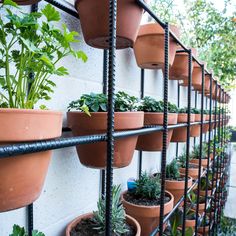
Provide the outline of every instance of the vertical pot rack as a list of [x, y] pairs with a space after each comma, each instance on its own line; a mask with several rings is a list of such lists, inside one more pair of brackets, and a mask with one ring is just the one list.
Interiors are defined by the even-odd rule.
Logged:
[[[103, 64], [103, 93], [108, 94], [108, 120], [107, 133], [98, 135], [80, 136], [69, 138], [63, 138], [47, 141], [40, 141], [2, 146], [0, 148], [0, 158], [9, 157], [13, 158], [18, 155], [49, 150], [75, 146], [79, 144], [83, 144], [99, 142], [107, 142], [107, 166], [106, 171], [101, 171], [101, 175], [102, 193], [105, 193], [106, 203], [106, 236], [111, 236], [111, 193], [113, 181], [113, 170], [112, 166], [114, 151], [114, 140], [120, 138], [137, 135], [142, 135], [152, 133], [158, 131], [163, 131], [163, 145], [161, 165], [161, 184], [160, 225], [150, 234], [153, 236], [158, 234], [162, 236], [164, 225], [169, 219], [181, 203], [184, 203], [182, 234], [184, 236], [186, 227], [185, 223], [187, 206], [187, 194], [197, 186], [197, 199], [196, 220], [195, 235], [197, 235], [198, 228], [207, 215], [205, 213], [208, 206], [215, 209], [214, 214], [210, 214], [210, 235], [214, 235], [217, 231], [221, 213], [224, 206], [221, 202], [226, 200], [223, 192], [223, 181], [227, 176], [227, 163], [224, 163], [223, 154], [216, 156], [216, 143], [215, 138], [213, 151], [214, 159], [210, 163], [210, 141], [218, 134], [224, 131], [226, 126], [227, 114], [222, 111], [217, 115], [217, 108], [219, 105], [217, 99], [213, 100], [212, 92], [216, 93], [220, 90], [218, 100], [222, 103], [225, 109], [230, 97], [207, 70], [204, 66], [196, 57], [192, 55], [192, 51], [183, 45], [180, 41], [169, 29], [169, 24], [161, 21], [147, 5], [143, 0], [136, 0], [136, 3], [146, 11], [157, 23], [161, 25], [165, 32], [165, 41], [164, 45], [165, 49], [164, 82], [164, 115], [163, 126], [143, 127], [145, 128], [130, 131], [114, 132], [114, 102], [115, 80], [115, 65], [116, 61], [115, 57], [116, 49], [116, 22], [117, 0], [109, 0], [110, 5], [109, 14], [109, 50], [104, 49]], [[185, 190], [183, 196], [168, 215], [164, 216], [164, 205], [165, 183], [166, 168], [167, 148], [167, 137], [169, 129], [179, 128], [180, 127], [187, 127], [186, 157], [185, 184]], [[170, 36], [183, 48], [176, 53], [184, 52], [188, 53], [188, 80], [187, 97], [188, 121], [184, 124], [168, 125], [168, 88], [169, 66], [169, 38]], [[190, 127], [197, 124], [201, 124], [199, 167], [201, 166], [203, 134], [203, 124], [209, 124], [209, 131], [215, 125], [219, 128], [212, 131], [204, 138], [208, 141], [208, 164], [206, 169], [202, 174], [199, 168], [198, 178], [188, 190], [189, 153], [190, 155]], [[192, 86], [192, 60], [202, 67], [201, 118], [201, 122], [190, 122], [191, 99]], [[217, 170], [213, 169], [213, 176], [217, 173], [216, 178], [212, 183], [212, 196], [207, 198], [206, 197], [205, 212], [198, 218], [200, 188], [198, 184], [202, 176], [206, 175], [207, 181], [206, 196], [209, 185], [209, 168], [217, 163]], [[76, 11], [54, 0], [45, 0], [49, 3], [74, 17], [79, 18]], [[210, 75], [210, 94], [204, 105], [204, 90], [205, 74]], [[28, 226], [29, 234], [32, 235], [33, 223], [33, 205], [28, 206]], [[144, 98], [144, 88], [145, 70], [141, 68], [141, 77], [140, 82], [141, 94], [140, 98]], [[203, 121], [203, 108], [208, 106], [209, 100], [209, 107], [210, 117], [209, 121]], [[142, 151], [139, 152], [138, 173], [140, 177], [142, 170]], [[180, 104], [180, 86], [178, 83], [178, 107]], [[221, 148], [226, 139], [221, 134]], [[37, 11], [37, 4], [32, 5], [32, 11]], [[215, 109], [214, 122], [212, 118], [213, 108]], [[213, 83], [216, 83], [215, 91], [213, 91]], [[175, 149], [178, 155], [178, 142]], [[67, 127], [62, 131], [70, 131]], [[197, 105], [197, 96], [195, 96], [195, 101]], [[221, 122], [223, 123], [221, 130]]]

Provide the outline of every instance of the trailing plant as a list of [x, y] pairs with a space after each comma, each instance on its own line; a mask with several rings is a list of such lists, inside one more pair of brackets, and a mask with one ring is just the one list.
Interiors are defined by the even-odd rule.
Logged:
[[[112, 193], [112, 213], [111, 218], [112, 232], [113, 234], [118, 236], [128, 232], [128, 230], [126, 224], [126, 218], [124, 208], [122, 204], [121, 205], [120, 197], [121, 189], [120, 185], [116, 186], [113, 186]], [[93, 215], [92, 221], [94, 225], [93, 229], [99, 232], [97, 233], [101, 235], [105, 234], [106, 222], [105, 216], [106, 211], [106, 207], [105, 198], [100, 198], [97, 204], [98, 210], [93, 212], [94, 217]]]
[[[89, 94], [84, 94], [77, 100], [70, 102], [69, 106], [68, 107], [68, 111], [74, 110], [78, 110], [79, 111], [84, 112], [90, 116], [91, 116], [90, 112], [107, 112], [107, 107], [108, 99], [106, 95], [102, 94], [91, 93]], [[120, 91], [119, 92], [115, 94], [115, 110], [116, 112], [137, 111], [140, 104], [139, 99], [134, 96], [131, 96], [124, 92]]]
[[[20, 227], [20, 226], [15, 224], [13, 227], [13, 231], [12, 232], [9, 236], [28, 236], [30, 235], [26, 232], [24, 227]], [[32, 236], [45, 236], [45, 234], [36, 230], [33, 230], [32, 232]]]
[[[164, 112], [164, 101], [158, 101], [153, 98], [147, 96], [143, 98], [141, 102], [141, 107], [140, 105], [139, 110], [141, 110], [145, 112]], [[178, 113], [178, 109], [176, 105], [169, 102], [168, 103], [168, 112], [171, 113]]]
[[159, 175], [154, 176], [150, 176], [145, 172], [143, 173], [142, 173], [140, 178], [136, 180], [136, 187], [135, 191], [131, 192], [130, 194], [134, 195], [139, 198], [139, 197], [148, 199], [152, 200], [155, 199], [159, 199], [161, 194], [161, 187]]
[[178, 163], [177, 159], [173, 159], [171, 163], [166, 166], [166, 178], [169, 179], [176, 179], [180, 178], [179, 165], [179, 161]]
[[[63, 66], [57, 66], [62, 59], [70, 55], [85, 62], [88, 58], [82, 50], [77, 51], [72, 48], [72, 44], [80, 42], [76, 39], [78, 32], [68, 30], [65, 24], [63, 24], [63, 30], [56, 27], [55, 22], [60, 22], [60, 15], [51, 4], [47, 4], [40, 12], [26, 13], [22, 13], [18, 8], [17, 4], [10, 0], [4, 0], [4, 2], [0, 7], [0, 11], [7, 14], [0, 14], [0, 84], [3, 91], [0, 92], [0, 108], [23, 108], [32, 109], [36, 103], [42, 100], [51, 100], [50, 94], [53, 93], [56, 85], [50, 77], [52, 75], [63, 76], [68, 74], [68, 70]], [[41, 109], [45, 109], [45, 105], [41, 105]], [[12, 6], [15, 10], [13, 13]]]
[[[192, 159], [199, 159], [201, 153], [200, 150], [200, 145], [201, 144], [197, 145], [194, 146], [192, 151], [191, 154], [190, 153]], [[203, 159], [207, 158], [207, 154], [206, 150], [202, 145], [202, 157]]]

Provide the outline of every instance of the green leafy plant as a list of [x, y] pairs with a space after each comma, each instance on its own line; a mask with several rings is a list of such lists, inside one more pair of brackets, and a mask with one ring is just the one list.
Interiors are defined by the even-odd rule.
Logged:
[[236, 220], [231, 218], [226, 217], [222, 214], [221, 218], [220, 223], [219, 235], [222, 236], [235, 235], [236, 233]]
[[[86, 94], [82, 95], [79, 99], [71, 102], [68, 107], [68, 111], [75, 110], [81, 111], [84, 112], [90, 116], [90, 112], [106, 112], [107, 110], [107, 105], [108, 99], [106, 95], [102, 94], [90, 93], [91, 94]], [[120, 91], [119, 92], [115, 94], [115, 110], [116, 112], [137, 111], [140, 104], [139, 103], [139, 99], [134, 96], [131, 96], [124, 92]]]
[[[164, 112], [164, 101], [158, 101], [153, 98], [147, 96], [143, 98], [141, 102], [141, 107], [140, 105], [139, 110], [141, 110], [145, 112]], [[178, 109], [176, 105], [169, 102], [168, 103], [168, 112], [171, 113], [178, 113]]]
[[[48, 3], [40, 12], [26, 13], [22, 13], [17, 8], [17, 4], [9, 0], [4, 0], [4, 2], [0, 7], [0, 11], [7, 14], [0, 14], [0, 85], [3, 90], [0, 94], [0, 108], [23, 108], [32, 109], [35, 104], [41, 100], [47, 100], [51, 99], [50, 94], [53, 93], [56, 85], [50, 78], [51, 75], [63, 76], [68, 74], [68, 70], [62, 66], [56, 66], [62, 59], [71, 55], [86, 62], [87, 57], [83, 51], [76, 51], [72, 48], [72, 44], [80, 42], [75, 38], [79, 34], [73, 31], [69, 31], [64, 23], [62, 31], [53, 24], [60, 20], [60, 14]], [[12, 6], [16, 9], [16, 14], [11, 10]], [[40, 107], [45, 109], [45, 106]]]
[[201, 114], [201, 109], [195, 108], [191, 108], [191, 113], [196, 114]]
[[[205, 176], [201, 178], [200, 183], [200, 188], [203, 192], [204, 191], [207, 189], [207, 179]], [[211, 183], [212, 179], [212, 174], [210, 173], [208, 173], [208, 190], [210, 190], [212, 185], [212, 181]]]
[[171, 163], [166, 166], [166, 178], [169, 179], [176, 179], [180, 178], [179, 165], [179, 161], [178, 163], [177, 159], [173, 159]]
[[[188, 108], [186, 107], [182, 108], [180, 108], [178, 109], [178, 113], [188, 113]], [[190, 108], [190, 113], [194, 114], [193, 110], [191, 109]]]
[[[185, 151], [180, 155], [179, 155], [177, 159], [181, 167], [182, 168], [186, 168], [186, 152]], [[190, 156], [192, 155], [189, 155], [189, 159], [190, 161], [192, 157]]]
[[[120, 201], [120, 197], [121, 189], [120, 185], [116, 186], [113, 186], [112, 193], [112, 216], [111, 220], [112, 228], [112, 232], [116, 235], [121, 235], [127, 232], [128, 232], [128, 230], [126, 226], [126, 218], [124, 208]], [[106, 206], [105, 199], [101, 198], [100, 198], [97, 204], [98, 210], [93, 212], [94, 216], [93, 216], [92, 220], [94, 224], [94, 228], [92, 228], [99, 232], [97, 233], [103, 235], [105, 232], [106, 223], [105, 216]]]
[[159, 175], [155, 176], [150, 176], [145, 172], [144, 172], [139, 179], [136, 180], [136, 187], [135, 191], [131, 192], [131, 194], [136, 195], [134, 196], [153, 200], [151, 199], [156, 199], [160, 198], [161, 192], [161, 187]]
[[[192, 151], [191, 154], [190, 153], [192, 159], [199, 159], [200, 155], [200, 145], [201, 144], [197, 145], [194, 146]], [[206, 150], [202, 145], [202, 157], [203, 159], [207, 158], [207, 154]]]
[[[13, 227], [13, 231], [12, 232], [9, 236], [28, 236], [28, 233], [26, 232], [24, 227], [21, 227], [15, 224]], [[33, 230], [32, 235], [33, 236], [45, 236], [45, 234], [36, 230]]]

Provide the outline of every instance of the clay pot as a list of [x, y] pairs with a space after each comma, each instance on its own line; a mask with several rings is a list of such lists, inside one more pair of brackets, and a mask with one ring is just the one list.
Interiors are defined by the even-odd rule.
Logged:
[[[196, 219], [191, 220], [187, 219], [185, 220], [186, 228], [192, 228], [194, 230], [196, 223]], [[196, 215], [196, 211], [194, 210], [190, 210], [191, 212], [195, 212], [195, 217]]]
[[[159, 24], [155, 23], [149, 23], [140, 26], [139, 32], [136, 40], [134, 46], [134, 50], [136, 61], [139, 67], [146, 69], [164, 69], [164, 41], [165, 37], [164, 34], [164, 30]], [[172, 37], [170, 37], [169, 50], [169, 63], [170, 67], [173, 64], [177, 48], [177, 44]], [[170, 26], [170, 29], [178, 38], [179, 34], [179, 29], [175, 26]]]
[[[109, 48], [109, 1], [105, 0], [96, 1], [92, 0], [75, 0], [75, 8], [77, 9], [80, 19], [82, 29], [85, 40], [87, 44], [91, 46], [96, 48], [107, 49]], [[125, 48], [132, 47], [137, 36], [140, 23], [143, 11], [141, 7], [132, 0], [117, 0], [117, 38], [116, 45], [117, 49], [121, 49]]]
[[[73, 228], [77, 226], [76, 225], [80, 223], [81, 220], [89, 219], [93, 217], [93, 213], [86, 213], [88, 214], [84, 214], [80, 216], [75, 219], [70, 223], [67, 225], [66, 230], [66, 236], [70, 236], [72, 234], [70, 234]], [[136, 232], [135, 236], [140, 236], [141, 234], [141, 229], [139, 223], [132, 217], [128, 215], [126, 215], [126, 221], [127, 223], [135, 228]]]
[[[169, 180], [167, 178], [165, 183], [166, 185], [166, 190], [170, 192], [174, 197], [174, 205], [176, 205], [176, 204], [184, 194], [185, 184], [185, 180], [178, 181], [176, 180]], [[189, 177], [188, 182], [188, 187], [189, 189], [192, 185], [192, 179], [193, 178]]]
[[[193, 125], [191, 128], [190, 133], [190, 137], [199, 137], [201, 133], [201, 125], [199, 124], [197, 125]], [[201, 122], [201, 114], [195, 114], [195, 122]], [[203, 122], [205, 119], [205, 115], [203, 115]]]
[[[91, 117], [86, 114], [82, 112], [68, 112], [67, 115], [68, 121], [68, 125], [72, 130], [73, 136], [80, 136], [96, 134], [102, 134], [106, 133], [107, 127], [107, 112], [91, 112]], [[107, 142], [97, 142], [99, 143], [94, 143], [77, 145], [77, 152], [81, 163], [87, 167], [96, 168], [106, 168], [107, 152]], [[133, 136], [129, 137], [115, 140], [114, 149], [114, 161], [113, 166], [116, 168], [120, 168], [129, 165], [132, 159], [135, 148], [137, 142], [138, 136]], [[115, 131], [130, 130], [135, 129], [143, 127], [144, 113], [142, 112], [115, 112], [114, 118], [115, 120]]]
[[[138, 137], [138, 141], [136, 146], [136, 150], [149, 151], [162, 151], [163, 145], [163, 133], [162, 131], [158, 131], [153, 133], [145, 135], [141, 135]], [[149, 112], [145, 112], [144, 115], [144, 125], [159, 125], [163, 126], [163, 121], [164, 115], [163, 113]], [[168, 125], [173, 125], [177, 123], [177, 120], [178, 114], [170, 113], [168, 115]], [[168, 132], [167, 147], [168, 147], [172, 136], [173, 130], [169, 128]]]
[[[137, 220], [141, 227], [142, 236], [147, 236], [159, 225], [160, 219], [160, 205], [156, 206], [154, 206], [136, 205], [126, 201], [123, 196], [127, 193], [127, 191], [123, 192], [123, 193], [121, 197], [123, 205], [127, 214], [131, 216]], [[174, 199], [173, 195], [170, 193], [166, 191], [166, 195], [167, 193], [170, 197], [172, 199], [168, 202], [164, 204], [164, 215], [166, 215], [173, 209]]]
[[[37, 3], [41, 1], [39, 0], [15, 0], [13, 1], [19, 5], [23, 5], [21, 6], [26, 5], [32, 5]], [[0, 3], [4, 3], [2, 2], [4, 1], [0, 0]]]
[[[201, 161], [203, 162], [201, 163], [203, 168], [206, 168], [207, 167], [208, 159], [201, 158], [203, 159]], [[193, 159], [189, 161], [189, 163], [199, 165], [199, 159]]]
[[[38, 198], [41, 192], [47, 172], [51, 156], [51, 151], [46, 151], [44, 152], [40, 152], [16, 156], [13, 158], [4, 158], [0, 159], [0, 177], [3, 181], [0, 182], [0, 212], [16, 209], [30, 204]], [[56, 138], [61, 136], [62, 122], [62, 113], [44, 110], [11, 109], [0, 109], [0, 145], [10, 144], [20, 142], [26, 142], [40, 140], [46, 140]]]
[[[205, 197], [206, 195], [206, 191], [204, 190], [200, 190], [200, 196], [201, 196]], [[208, 190], [207, 193], [208, 198], [210, 195], [211, 197], [212, 190]]]
[[199, 213], [202, 214], [205, 210], [205, 203], [199, 203]]
[[[196, 165], [196, 168], [194, 168], [190, 167], [188, 171], [189, 171], [189, 176], [191, 176], [193, 180], [199, 179], [198, 178], [198, 168], [199, 170], [198, 165]], [[184, 175], [185, 175], [185, 168], [179, 168], [180, 173]], [[203, 170], [203, 169], [201, 166], [201, 174]]]
[[[172, 135], [171, 142], [186, 142], [187, 140], [187, 127], [181, 127], [173, 129], [173, 133]], [[187, 123], [188, 115], [187, 113], [180, 113], [178, 114], [178, 118], [177, 122], [178, 124], [183, 123]], [[190, 117], [190, 122], [194, 122], [195, 120], [195, 114], [191, 114]], [[191, 131], [191, 126], [190, 129]]]

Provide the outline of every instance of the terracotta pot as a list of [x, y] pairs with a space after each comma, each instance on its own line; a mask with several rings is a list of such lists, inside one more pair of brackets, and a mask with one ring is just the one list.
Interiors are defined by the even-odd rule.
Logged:
[[[189, 168], [189, 176], [191, 176], [193, 180], [196, 180], [198, 177], [198, 167], [196, 164], [196, 168]], [[185, 175], [185, 168], [179, 168], [180, 173], [184, 175]], [[201, 166], [201, 174], [203, 170]]]
[[[131, 216], [136, 219], [139, 223], [141, 227], [142, 236], [147, 236], [159, 225], [160, 217], [160, 205], [156, 206], [152, 206], [136, 205], [126, 201], [124, 198], [124, 193], [125, 195], [127, 191], [123, 192], [123, 193], [121, 197], [123, 205], [127, 214]], [[170, 193], [166, 191], [166, 193], [170, 196], [171, 200], [168, 202], [164, 204], [164, 215], [166, 215], [173, 209], [174, 199], [173, 195]]]
[[[205, 197], [206, 195], [206, 191], [204, 190], [200, 190], [200, 196], [201, 196]], [[207, 193], [208, 198], [210, 195], [211, 197], [212, 190], [208, 190]]]
[[[174, 180], [169, 180], [167, 178], [165, 183], [166, 185], [166, 190], [170, 192], [174, 197], [174, 205], [176, 205], [176, 204], [184, 194], [185, 184], [185, 180], [180, 181]], [[188, 188], [192, 186], [192, 179], [193, 178], [189, 177], [188, 182]]]
[[[186, 224], [185, 222], [186, 226], [186, 228], [192, 228], [194, 230], [196, 224], [196, 220], [195, 219], [191, 220], [187, 219], [185, 220]], [[195, 217], [196, 215], [196, 211], [194, 210], [190, 210], [191, 212], [195, 212]]]
[[[207, 167], [208, 159], [203, 159], [202, 157], [202, 167], [205, 168]], [[199, 159], [193, 159], [189, 161], [189, 163], [199, 165]]]
[[[75, 8], [77, 9], [80, 19], [82, 29], [85, 40], [87, 44], [93, 47], [97, 48], [108, 49], [109, 45], [109, 1], [105, 0], [96, 1], [92, 0], [75, 0]], [[117, 38], [116, 45], [117, 49], [132, 47], [137, 36], [140, 23], [143, 11], [141, 7], [132, 0], [117, 0]]]
[[[148, 151], [162, 151], [163, 145], [163, 132], [161, 131], [157, 131], [157, 132], [145, 135], [141, 135], [138, 137], [138, 141], [136, 147], [137, 150]], [[149, 112], [145, 112], [144, 115], [144, 125], [159, 125], [163, 126], [163, 122], [164, 114], [162, 113]], [[169, 113], [168, 116], [168, 125], [173, 125], [177, 123], [177, 120], [178, 114], [173, 113]], [[168, 131], [168, 135], [167, 146], [168, 148], [172, 135], [173, 131], [174, 130], [170, 129]]]
[[[0, 212], [16, 209], [28, 205], [36, 200], [39, 196], [41, 192], [47, 172], [51, 155], [51, 151], [46, 151], [30, 154], [20, 155], [13, 158], [4, 158], [0, 159], [0, 178], [5, 181], [0, 181]], [[62, 122], [62, 113], [44, 110], [9, 109], [0, 109], [0, 145], [12, 144], [12, 143], [51, 139], [56, 138], [61, 136]]]
[[212, 153], [210, 153], [210, 159], [213, 160], [214, 158], [214, 154]]
[[205, 210], [205, 203], [199, 203], [199, 213], [202, 214]]
[[[201, 125], [199, 124], [197, 125], [193, 125], [191, 128], [190, 133], [190, 137], [199, 137], [201, 132]], [[195, 114], [195, 122], [201, 122], [201, 114]], [[205, 116], [203, 116], [203, 121], [205, 120]]]
[[[209, 226], [205, 226], [205, 232], [204, 236], [210, 235], [209, 234]], [[204, 227], [199, 227], [198, 230], [198, 234], [199, 232], [202, 236], [204, 232]]]
[[[67, 112], [68, 121], [68, 125], [72, 130], [73, 136], [79, 136], [106, 133], [107, 125], [107, 112], [92, 112], [90, 117], [86, 114], [82, 112]], [[96, 143], [77, 145], [77, 152], [81, 163], [87, 167], [96, 168], [106, 168], [107, 152], [107, 145], [105, 141]], [[113, 166], [116, 168], [120, 168], [129, 165], [132, 159], [135, 148], [137, 142], [138, 136], [133, 136], [129, 137], [115, 140], [114, 155], [114, 162]], [[135, 129], [143, 127], [144, 113], [142, 112], [115, 112], [115, 131], [130, 130]]]
[[[140, 26], [139, 32], [136, 40], [134, 46], [134, 50], [135, 56], [138, 66], [144, 69], [164, 69], [164, 30], [159, 24], [155, 23], [149, 23]], [[169, 63], [170, 67], [173, 64], [176, 52], [177, 44], [172, 37], [170, 37], [169, 52]], [[177, 36], [179, 36], [179, 29], [175, 26], [170, 26], [170, 30]]]
[[[80, 223], [81, 220], [89, 219], [93, 217], [93, 213], [86, 213], [88, 214], [84, 214], [80, 216], [75, 219], [70, 223], [67, 225], [66, 230], [66, 236], [71, 236], [71, 234], [70, 234], [73, 228], [77, 226], [76, 225]], [[127, 223], [135, 228], [136, 232], [135, 236], [140, 236], [141, 234], [141, 229], [139, 223], [132, 217], [128, 215], [126, 215], [126, 219]]]
[[[172, 139], [171, 137], [171, 142], [186, 142], [187, 140], [187, 127], [181, 127], [180, 128], [176, 128], [173, 130]], [[177, 122], [178, 124], [181, 123], [187, 123], [187, 117], [188, 117], [187, 113], [180, 113], [178, 114], [178, 118]], [[195, 120], [195, 114], [191, 114], [190, 117], [190, 122], [194, 122]], [[190, 129], [191, 131], [191, 128]]]
[[[39, 0], [14, 0], [14, 2], [15, 2], [19, 5], [23, 5], [21, 6], [26, 5], [32, 5], [37, 3], [41, 1]], [[0, 3], [4, 3], [2, 2], [4, 1], [0, 0]]]

